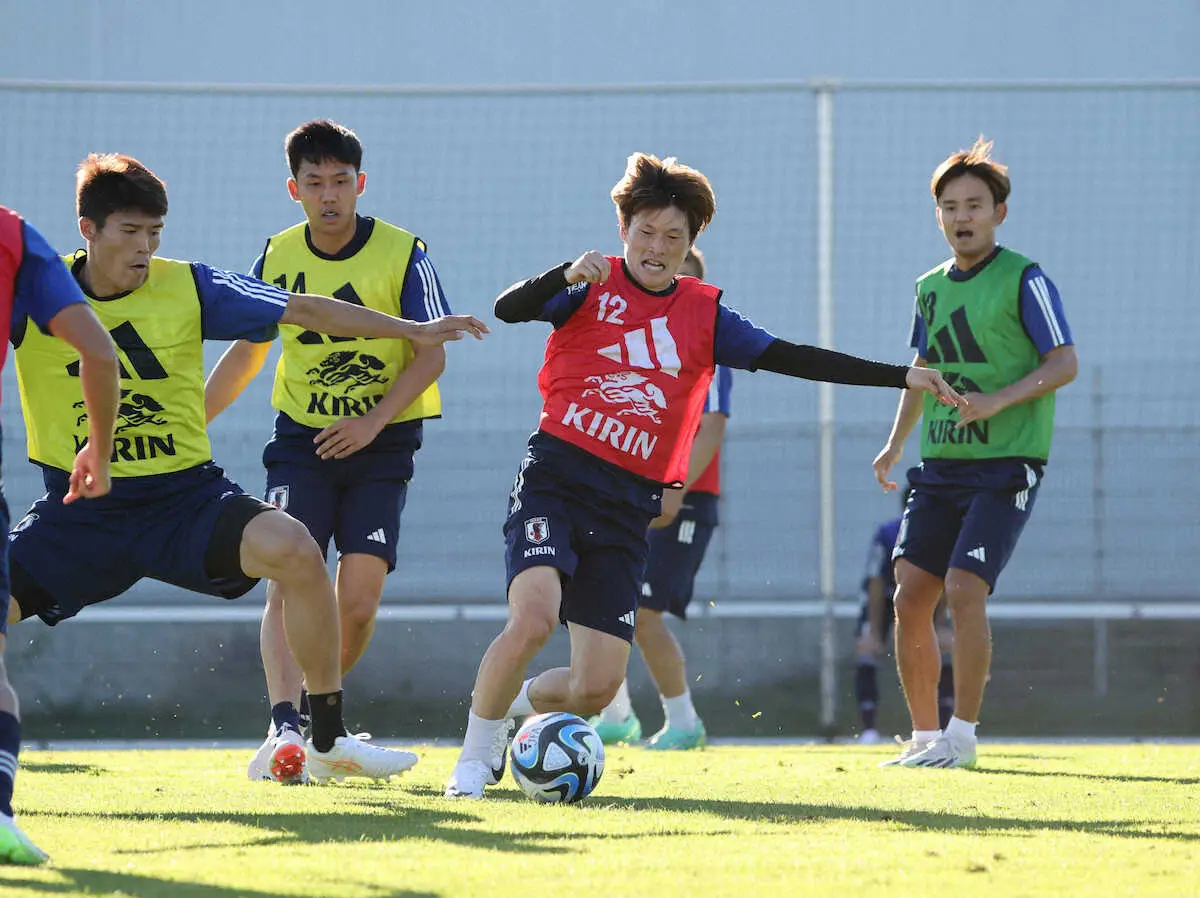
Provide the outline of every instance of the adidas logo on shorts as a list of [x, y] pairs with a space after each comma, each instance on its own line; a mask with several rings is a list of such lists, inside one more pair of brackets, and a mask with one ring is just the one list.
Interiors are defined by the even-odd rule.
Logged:
[[367, 535], [367, 540], [377, 542], [386, 545], [387, 541], [384, 529], [380, 528]]

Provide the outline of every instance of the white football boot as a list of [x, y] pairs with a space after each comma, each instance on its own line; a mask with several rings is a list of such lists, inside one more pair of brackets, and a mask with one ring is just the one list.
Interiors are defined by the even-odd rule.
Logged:
[[901, 746], [901, 754], [897, 757], [880, 763], [879, 767], [896, 766], [908, 766], [907, 762], [913, 757], [927, 749], [936, 740], [920, 741], [911, 739], [904, 740], [897, 736], [895, 741]]
[[976, 764], [976, 755], [977, 744], [975, 740], [961, 740], [944, 733], [939, 736], [924, 749], [899, 762], [899, 766], [916, 767], [961, 768], [973, 768]]
[[307, 785], [310, 781], [306, 760], [305, 741], [299, 733], [289, 727], [277, 733], [272, 722], [266, 739], [256, 752], [248, 767], [248, 778], [253, 781], [275, 781], [285, 785]]
[[460, 758], [452, 772], [445, 791], [445, 797], [482, 799], [485, 786], [498, 784], [503, 777], [507, 764], [507, 755], [512, 732], [515, 727], [515, 721], [509, 719], [498, 729], [490, 747], [490, 763], [476, 759], [468, 760]]
[[370, 733], [359, 733], [336, 737], [333, 747], [327, 752], [318, 751], [310, 739], [307, 744], [309, 775], [316, 780], [342, 780], [347, 777], [358, 777], [387, 782], [391, 776], [401, 774], [413, 767], [420, 760], [415, 753], [385, 748], [369, 743]]

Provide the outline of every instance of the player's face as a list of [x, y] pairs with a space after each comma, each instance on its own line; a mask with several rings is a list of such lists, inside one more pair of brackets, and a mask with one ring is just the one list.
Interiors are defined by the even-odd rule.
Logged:
[[103, 227], [97, 227], [93, 220], [85, 218], [80, 220], [80, 230], [88, 245], [87, 265], [93, 289], [100, 296], [135, 290], [144, 284], [149, 274], [150, 261], [159, 247], [164, 223], [163, 217], [136, 211], [113, 212], [105, 221]]
[[638, 283], [648, 290], [656, 291], [668, 288], [681, 267], [690, 247], [690, 236], [686, 214], [676, 206], [655, 209], [644, 209], [634, 214], [627, 227], [621, 235], [625, 245], [625, 262]]
[[356, 224], [356, 200], [365, 190], [365, 173], [356, 171], [353, 165], [326, 159], [320, 163], [302, 162], [294, 179], [289, 179], [288, 186], [292, 198], [302, 204], [310, 229], [313, 233], [332, 237], [352, 235]]
[[989, 188], [983, 180], [971, 174], [965, 174], [945, 185], [937, 204], [937, 217], [939, 225], [956, 258], [959, 268], [970, 267], [985, 258], [995, 246], [995, 229], [1005, 219], [1006, 204], [996, 204]]

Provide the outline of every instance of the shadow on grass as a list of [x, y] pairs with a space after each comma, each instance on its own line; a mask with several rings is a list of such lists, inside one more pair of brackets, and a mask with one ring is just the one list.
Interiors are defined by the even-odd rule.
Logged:
[[[901, 809], [778, 802], [770, 804], [721, 800], [700, 799], [599, 797], [588, 801], [588, 807], [638, 812], [701, 813], [731, 820], [782, 825], [848, 820], [870, 823], [896, 823], [923, 831], [959, 834], [1034, 834], [1040, 831], [1071, 832], [1131, 839], [1173, 840], [1184, 842], [1200, 842], [1200, 833], [1173, 830], [1169, 823], [1148, 823], [1143, 820], [1071, 820], [1031, 818], [985, 817], [963, 814]], [[526, 802], [524, 797], [510, 793], [489, 794], [488, 801]]]
[[[225, 841], [204, 840], [148, 849], [116, 849], [115, 855], [146, 855], [210, 849], [267, 847], [303, 843], [398, 843], [408, 839], [435, 839], [448, 844], [471, 848], [520, 853], [553, 855], [571, 853], [579, 838], [575, 832], [548, 830], [540, 831], [500, 832], [462, 826], [481, 822], [481, 818], [467, 813], [408, 807], [386, 799], [359, 799], [358, 804], [380, 808], [383, 813], [362, 813], [342, 809], [322, 814], [305, 813], [133, 812], [124, 813], [94, 812], [27, 811], [23, 817], [56, 817], [69, 820], [92, 819], [96, 821], [213, 824], [232, 824], [260, 830], [262, 836], [247, 838], [232, 837]], [[612, 833], [597, 837], [613, 839], [635, 839], [644, 837], [642, 833]]]
[[[123, 895], [132, 898], [279, 898], [279, 892], [265, 892], [237, 887], [191, 883], [148, 876], [82, 869], [55, 867], [53, 872], [67, 878], [70, 882], [51, 882], [10, 878], [0, 874], [0, 886], [26, 889], [47, 894]], [[437, 893], [424, 892], [378, 887], [372, 894], [372, 898], [438, 898]]]
[[80, 774], [96, 776], [106, 775], [109, 771], [105, 768], [91, 764], [86, 764], [62, 762], [44, 762], [22, 758], [19, 767], [19, 771], [26, 772], [50, 774]]
[[1036, 777], [1066, 778], [1115, 782], [1150, 783], [1159, 783], [1184, 786], [1200, 784], [1200, 777], [1171, 777], [1140, 775], [1106, 774], [1093, 774], [1049, 769], [1029, 770], [1007, 769], [988, 766], [976, 768], [973, 773], [977, 775], [1006, 775]]

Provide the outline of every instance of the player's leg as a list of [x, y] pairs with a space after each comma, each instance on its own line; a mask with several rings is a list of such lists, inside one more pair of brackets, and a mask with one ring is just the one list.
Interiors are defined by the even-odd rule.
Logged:
[[977, 751], [976, 731], [991, 663], [991, 634], [985, 604], [998, 578], [1010, 558], [1033, 507], [1040, 483], [1040, 473], [1026, 465], [1015, 475], [1019, 481], [1012, 490], [981, 489], [972, 493], [957, 541], [953, 549], [945, 584], [946, 600], [954, 631], [953, 661], [955, 697], [955, 710], [942, 736], [913, 762], [918, 766], [951, 767], [974, 767]]
[[895, 647], [898, 672], [912, 722], [913, 734], [900, 757], [889, 763], [903, 763], [930, 744], [939, 735], [937, 689], [940, 668], [940, 657], [933, 620], [934, 610], [943, 588], [943, 580], [961, 520], [957, 497], [949, 491], [929, 490], [916, 485], [904, 512], [895, 552]]
[[[6, 632], [10, 616], [9, 583], [7, 557], [7, 544], [0, 546], [0, 864], [38, 865], [45, 862], [49, 857], [30, 840], [17, 825], [12, 804], [20, 743], [19, 705], [17, 695], [9, 681], [5, 664]], [[0, 534], [7, 535], [9, 520], [7, 504], [0, 489]]]
[[[485, 786], [497, 783], [503, 775], [511, 723], [510, 708], [523, 692], [522, 682], [528, 665], [550, 637], [558, 623], [562, 592], [560, 571], [553, 567], [538, 565], [520, 571], [511, 581], [508, 593], [509, 615], [504, 628], [491, 643], [481, 659], [474, 685], [463, 747], [446, 789], [446, 797], [481, 798]], [[554, 532], [553, 525], [546, 524], [548, 534]], [[509, 549], [510, 569], [513, 552]]]
[[343, 676], [355, 665], [365, 652], [375, 631], [375, 622], [388, 569], [387, 562], [376, 556], [359, 553], [342, 555], [338, 565], [335, 589], [338, 603], [342, 635], [341, 664]]
[[[368, 457], [356, 459], [358, 467], [342, 476], [345, 482], [339, 492], [337, 507], [335, 538], [340, 557], [336, 583], [336, 592], [342, 629], [342, 674], [348, 672], [363, 655], [372, 637], [386, 576], [395, 569], [402, 510], [406, 503], [408, 481], [382, 477], [391, 462], [391, 456], [385, 455], [378, 461]], [[376, 466], [384, 467], [383, 471], [375, 470]]]
[[952, 656], [953, 638], [952, 626], [947, 616], [944, 592], [935, 611], [935, 630], [937, 634], [942, 665], [938, 683], [939, 726], [944, 730], [954, 712], [954, 688]]
[[[861, 730], [858, 741], [862, 744], [875, 744], [881, 740], [877, 726], [877, 711], [879, 702], [878, 669], [881, 647], [876, 639], [871, 638], [868, 603], [864, 598], [856, 630], [856, 652], [857, 660], [855, 680], [855, 698], [859, 710]], [[886, 639], [892, 622], [885, 618], [885, 629], [881, 639]]]

